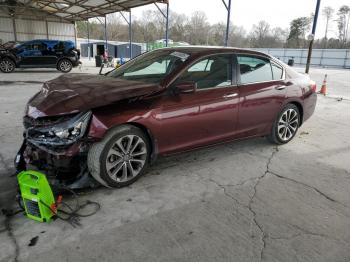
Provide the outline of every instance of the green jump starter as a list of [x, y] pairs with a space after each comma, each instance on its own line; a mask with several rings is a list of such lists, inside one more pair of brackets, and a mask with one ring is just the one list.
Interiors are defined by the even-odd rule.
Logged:
[[55, 210], [55, 200], [52, 191], [45, 174], [35, 171], [28, 170], [20, 172], [17, 176], [18, 182], [25, 211], [28, 218], [41, 222], [49, 222], [55, 214], [52, 210]]

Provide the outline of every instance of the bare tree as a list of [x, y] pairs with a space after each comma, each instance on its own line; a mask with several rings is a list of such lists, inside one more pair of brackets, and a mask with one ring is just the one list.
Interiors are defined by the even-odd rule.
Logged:
[[208, 29], [209, 25], [207, 17], [205, 13], [201, 11], [194, 11], [196, 12], [192, 13], [191, 17], [188, 21], [186, 28], [188, 29], [189, 37], [189, 43], [197, 45], [204, 44], [206, 43], [207, 35], [206, 33]]
[[324, 17], [325, 17], [326, 21], [325, 36], [324, 38], [327, 39], [327, 35], [329, 26], [329, 21], [332, 19], [334, 11], [335, 11], [332, 7], [328, 6], [327, 6], [323, 8], [322, 12]]
[[107, 23], [108, 21], [107, 28], [107, 34], [109, 39], [124, 39], [128, 34], [126, 26], [124, 21], [122, 21], [119, 13], [115, 13], [107, 16]]
[[[246, 36], [246, 31], [242, 26], [230, 25], [229, 39], [229, 43], [231, 46], [242, 47], [248, 47], [249, 43], [249, 42]], [[225, 26], [225, 31], [226, 29], [226, 24]]]
[[[265, 21], [261, 21], [254, 25], [248, 35], [244, 28], [230, 24], [229, 41], [229, 46], [246, 47], [251, 47], [280, 48], [284, 47], [301, 48], [305, 48], [307, 43], [305, 39], [311, 24], [311, 17], [300, 17], [291, 21], [289, 30], [271, 26]], [[176, 42], [187, 42], [194, 45], [223, 45], [224, 37], [226, 29], [226, 23], [209, 24], [207, 17], [204, 12], [195, 12], [190, 16], [179, 14], [171, 10], [169, 24], [169, 37]], [[133, 35], [133, 41], [138, 42], [152, 43], [157, 40], [165, 38], [165, 23], [164, 18], [158, 10], [148, 10], [143, 12], [142, 17], [133, 17], [132, 29]], [[326, 22], [326, 29], [324, 39], [315, 40], [315, 45], [319, 48], [345, 48], [349, 46], [349, 30], [350, 6], [343, 5], [337, 13], [338, 31], [339, 37], [327, 39], [329, 30], [329, 26], [335, 11], [330, 7], [324, 7], [323, 12]], [[129, 41], [129, 36], [128, 25], [122, 18], [119, 13], [108, 15], [107, 20], [107, 31], [108, 40], [123, 41]], [[96, 19], [90, 19], [90, 39], [104, 39], [104, 26]], [[87, 22], [77, 22], [78, 37], [87, 37]]]
[[259, 23], [258, 24], [254, 24], [251, 31], [249, 35], [250, 41], [252, 47], [264, 47], [268, 44], [270, 35], [270, 25], [265, 21], [259, 21]]
[[350, 7], [346, 5], [344, 5], [340, 7], [337, 14], [338, 16], [337, 23], [338, 21], [338, 36], [340, 41], [345, 45], [347, 41], [347, 36], [349, 27], [350, 13]]

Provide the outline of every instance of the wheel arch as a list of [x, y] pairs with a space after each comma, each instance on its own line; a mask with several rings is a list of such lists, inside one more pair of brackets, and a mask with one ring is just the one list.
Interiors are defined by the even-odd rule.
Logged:
[[5, 59], [9, 59], [14, 62], [14, 63], [17, 69], [18, 65], [18, 64], [16, 60], [13, 56], [9, 55], [3, 55], [5, 56], [1, 56], [0, 59], [0, 60]]
[[68, 57], [64, 56], [58, 58], [56, 63], [56, 67], [58, 67], [59, 62], [63, 60], [67, 60], [71, 62], [73, 64], [72, 60]]
[[150, 156], [150, 161], [153, 162], [156, 160], [157, 154], [157, 149], [156, 140], [150, 129], [148, 128], [144, 125], [140, 123], [136, 122], [128, 122], [124, 124], [121, 125], [130, 125], [136, 127], [140, 129], [144, 132], [148, 139], [150, 144], [151, 149]]
[[303, 107], [301, 103], [297, 101], [291, 101], [287, 104], [292, 104], [296, 106], [298, 108], [300, 115], [300, 122], [299, 126], [301, 126], [303, 123], [304, 111]]

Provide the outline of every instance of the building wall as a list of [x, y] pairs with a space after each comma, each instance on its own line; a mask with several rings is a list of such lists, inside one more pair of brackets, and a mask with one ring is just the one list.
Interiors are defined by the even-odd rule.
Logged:
[[[125, 58], [129, 59], [130, 57], [130, 55], [129, 44], [120, 44], [122, 45], [118, 45], [116, 49], [116, 53], [118, 58]], [[141, 47], [140, 45], [132, 44], [132, 58], [133, 58], [141, 54]]]
[[[316, 66], [327, 67], [350, 68], [350, 49], [314, 49], [312, 52], [311, 65]], [[289, 59], [293, 58], [296, 64], [305, 65], [307, 60], [308, 49], [290, 49], [268, 48], [256, 48], [255, 50], [267, 53], [277, 58], [286, 63], [287, 63]]]
[[75, 41], [75, 24], [67, 22], [55, 17], [47, 17], [44, 19], [35, 18], [35, 17], [26, 16], [14, 18], [8, 17], [4, 12], [0, 10], [0, 42], [4, 43], [10, 41], [26, 41], [36, 39], [66, 40]]
[[[129, 44], [121, 44], [113, 43], [113, 41], [110, 43], [108, 43], [108, 56], [122, 58], [129, 58]], [[78, 48], [80, 48], [82, 57], [88, 57], [88, 43], [80, 42], [80, 44], [78, 44]], [[104, 47], [105, 42], [94, 42], [89, 44], [90, 46], [90, 50], [94, 50], [92, 52], [92, 57], [96, 56], [97, 50], [97, 45], [103, 45]], [[142, 51], [141, 45], [137, 44], [132, 44], [133, 52], [133, 57], [137, 56], [137, 55], [141, 54], [141, 49]]]

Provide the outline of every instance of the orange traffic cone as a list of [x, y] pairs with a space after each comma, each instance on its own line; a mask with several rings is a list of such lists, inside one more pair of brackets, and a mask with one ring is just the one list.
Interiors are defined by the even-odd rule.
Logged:
[[327, 85], [326, 87], [327, 83], [326, 84], [327, 80], [327, 74], [326, 74], [324, 79], [323, 82], [320, 92], [321, 95], [322, 93], [325, 97], [327, 90]]

